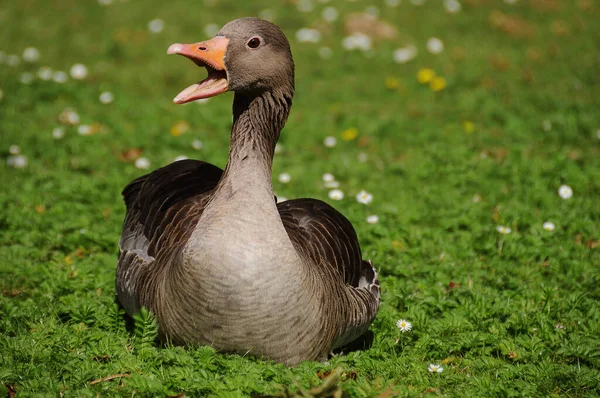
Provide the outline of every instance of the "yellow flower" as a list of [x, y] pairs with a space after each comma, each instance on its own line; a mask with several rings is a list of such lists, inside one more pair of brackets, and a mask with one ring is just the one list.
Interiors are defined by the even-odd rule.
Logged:
[[436, 75], [435, 71], [429, 68], [423, 68], [418, 71], [417, 75], [417, 79], [421, 84], [425, 84], [430, 82], [434, 79]]
[[178, 121], [171, 127], [170, 131], [171, 135], [176, 137], [180, 136], [188, 131], [190, 126], [187, 122], [183, 121]]
[[399, 86], [399, 81], [397, 78], [390, 76], [385, 79], [385, 87], [390, 90], [393, 90], [398, 88]]
[[440, 76], [433, 78], [430, 82], [430, 89], [433, 91], [437, 92], [442, 90], [446, 88], [447, 84], [446, 79]]
[[471, 121], [467, 120], [463, 120], [462, 123], [463, 130], [464, 130], [466, 134], [472, 134], [475, 130], [475, 124]]
[[353, 140], [357, 137], [358, 133], [358, 130], [355, 128], [350, 128], [345, 130], [344, 130], [341, 135], [343, 140], [345, 141], [349, 141]]

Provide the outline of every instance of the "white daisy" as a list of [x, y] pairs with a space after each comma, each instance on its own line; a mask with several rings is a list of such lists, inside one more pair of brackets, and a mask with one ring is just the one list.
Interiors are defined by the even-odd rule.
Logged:
[[20, 57], [14, 54], [10, 54], [6, 56], [5, 61], [8, 66], [15, 67], [19, 65], [20, 63]]
[[341, 200], [344, 198], [344, 194], [341, 190], [337, 189], [334, 189], [330, 191], [328, 195], [330, 199], [335, 200]]
[[315, 29], [307, 28], [300, 28], [296, 33], [296, 39], [300, 42], [318, 43], [321, 39], [321, 32]]
[[324, 145], [329, 148], [335, 147], [337, 144], [337, 140], [336, 138], [332, 136], [329, 136], [324, 139]]
[[150, 166], [150, 162], [148, 159], [144, 157], [139, 157], [135, 162], [135, 166], [139, 169], [148, 169]]
[[318, 51], [319, 56], [323, 59], [329, 59], [333, 56], [333, 52], [331, 48], [327, 47], [320, 47]]
[[152, 20], [148, 23], [148, 30], [152, 33], [159, 33], [163, 31], [165, 25], [163, 20], [157, 18]]
[[60, 127], [55, 127], [52, 132], [52, 134], [53, 138], [57, 139], [61, 139], [64, 136], [65, 132], [64, 128]]
[[555, 230], [555, 224], [549, 221], [545, 222], [544, 222], [542, 226], [544, 230], [549, 231], [551, 232]]
[[83, 124], [79, 126], [77, 130], [79, 135], [86, 136], [91, 134], [92, 133], [92, 129], [90, 125]]
[[107, 92], [102, 92], [99, 97], [99, 101], [103, 104], [109, 104], [113, 102], [114, 98], [114, 96], [112, 92], [106, 91]]
[[29, 63], [34, 63], [38, 61], [40, 57], [40, 53], [38, 49], [33, 47], [27, 47], [24, 51], [22, 56], [23, 60]]
[[42, 80], [47, 81], [53, 78], [53, 72], [51, 68], [47, 66], [43, 66], [41, 67], [40, 67], [37, 73], [37, 76]]
[[441, 365], [437, 364], [430, 364], [427, 371], [435, 373], [439, 373], [443, 372], [443, 368]]
[[191, 144], [192, 147], [197, 150], [201, 150], [203, 147], [203, 142], [200, 140], [193, 140]]
[[23, 84], [30, 84], [33, 80], [34, 77], [32, 73], [28, 72], [25, 72], [21, 74], [19, 81]]
[[444, 0], [444, 8], [445, 6], [447, 12], [452, 13], [456, 13], [460, 11], [461, 9], [461, 3], [456, 0]]
[[402, 332], [406, 332], [411, 330], [412, 328], [412, 324], [409, 322], [403, 319], [401, 319], [397, 321], [396, 325], [400, 330]]
[[356, 199], [358, 202], [366, 205], [371, 203], [373, 199], [373, 195], [364, 190], [362, 190], [356, 195]]
[[204, 33], [207, 35], [205, 36], [211, 37], [215, 36], [218, 32], [220, 28], [217, 24], [211, 23], [209, 24], [207, 24], [204, 28]]
[[279, 174], [278, 179], [279, 182], [285, 184], [290, 182], [291, 181], [291, 177], [289, 173], [284, 173], [286, 172]]
[[568, 199], [572, 197], [573, 195], [573, 191], [571, 187], [567, 185], [561, 185], [558, 190], [558, 193], [560, 197], [564, 199]]
[[437, 54], [441, 53], [444, 49], [444, 44], [439, 38], [433, 37], [427, 40], [426, 46], [428, 51], [433, 54]]
[[339, 15], [339, 14], [338, 10], [334, 7], [330, 6], [323, 9], [321, 13], [322, 18], [326, 21], [331, 22], [332, 22], [338, 19]]
[[20, 169], [26, 167], [28, 162], [27, 157], [19, 154], [20, 155], [9, 156], [7, 159], [7, 165], [16, 168]]
[[10, 145], [9, 149], [9, 153], [13, 155], [16, 155], [20, 153], [20, 147], [18, 145], [12, 144], [14, 145]]
[[55, 71], [52, 76], [52, 80], [56, 82], [57, 83], [65, 83], [68, 79], [68, 75], [66, 72], [62, 71]]
[[366, 219], [367, 223], [371, 224], [375, 224], [379, 222], [379, 217], [376, 215], [368, 215]]
[[342, 47], [347, 50], [356, 50], [367, 51], [372, 48], [372, 41], [370, 37], [363, 33], [357, 32], [349, 36], [344, 37], [342, 41]]
[[504, 234], [508, 234], [512, 232], [511, 228], [500, 225], [496, 227], [496, 229], [499, 233]]
[[70, 72], [71, 77], [78, 80], [82, 80], [86, 78], [88, 74], [88, 70], [86, 66], [82, 64], [78, 63], [76, 64], [75, 64], [71, 67]]
[[335, 181], [335, 178], [333, 174], [329, 173], [325, 173], [324, 175], [323, 173], [322, 179], [324, 182], [328, 182]]
[[401, 48], [396, 49], [393, 53], [393, 58], [395, 62], [402, 64], [409, 62], [417, 56], [417, 50], [415, 46], [409, 45], [409, 46]]

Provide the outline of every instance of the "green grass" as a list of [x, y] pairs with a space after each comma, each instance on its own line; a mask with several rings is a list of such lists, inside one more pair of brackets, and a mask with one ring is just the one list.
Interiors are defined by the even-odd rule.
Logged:
[[[118, 1], [105, 8], [94, 2], [23, 0], [0, 5], [0, 51], [19, 54], [30, 45], [42, 52], [37, 64], [0, 65], [0, 157], [0, 384], [22, 396], [126, 396], [241, 396], [303, 392], [326, 383], [322, 396], [339, 388], [351, 396], [598, 396], [600, 389], [600, 141], [600, 4], [596, 1], [522, 0], [511, 6], [499, 1], [465, 0], [460, 13], [447, 14], [438, 0], [418, 7], [407, 1], [392, 9], [379, 2], [315, 2], [315, 10], [300, 14], [292, 2], [180, 2]], [[156, 169], [182, 154], [224, 166], [229, 138], [231, 93], [211, 100], [208, 104], [173, 105], [170, 98], [204, 74], [185, 59], [164, 55], [169, 43], [205, 40], [204, 25], [256, 14], [269, 6], [291, 41], [297, 68], [297, 96], [274, 165], [274, 185], [278, 196], [328, 198], [320, 176], [326, 172], [334, 173], [347, 197], [333, 204], [355, 224], [365, 255], [381, 270], [383, 295], [380, 312], [373, 324], [374, 340], [371, 349], [333, 356], [328, 363], [305, 362], [292, 369], [267, 361], [216, 352], [211, 348], [156, 346], [156, 324], [148, 313], [139, 314], [134, 331], [128, 333], [122, 311], [115, 302], [114, 281], [118, 240], [125, 209], [119, 193], [129, 181], [145, 172], [119, 157], [130, 148], [140, 148]], [[343, 17], [373, 4], [400, 31], [396, 40], [376, 40], [370, 54], [342, 50]], [[46, 65], [66, 72], [77, 61], [88, 66], [89, 76], [84, 81], [19, 83], [20, 75]], [[320, 44], [297, 43], [295, 31], [317, 23], [322, 8], [335, 4], [342, 17], [325, 30]], [[64, 139], [52, 138], [58, 115], [67, 107], [75, 108], [84, 124], [101, 123], [105, 132], [81, 137], [75, 127], [66, 126]], [[429, 67], [447, 79], [447, 88], [436, 93], [416, 80], [418, 70]], [[393, 62], [392, 51], [413, 42], [420, 54], [406, 65]], [[7, 165], [10, 145], [19, 145], [29, 164], [20, 170]], [[439, 55], [428, 54], [424, 44], [431, 35], [443, 39], [446, 49]], [[166, 23], [163, 33], [148, 33], [147, 22], [160, 16]], [[362, 188], [374, 194], [374, 201], [365, 207], [353, 198]], [[191, 128], [179, 137], [169, 134], [171, 126], [184, 119]], [[575, 194], [565, 201], [556, 193], [561, 183], [571, 186]], [[400, 318], [410, 320], [414, 330], [402, 334], [394, 324]], [[320, 45], [333, 48], [333, 58], [324, 61], [317, 55]], [[98, 94], [107, 90], [115, 93], [113, 104], [100, 104]], [[358, 138], [344, 142], [341, 132], [356, 127]], [[289, 184], [278, 183], [276, 176], [285, 171], [293, 177]], [[322, 146], [325, 136], [337, 136], [337, 147]], [[427, 372], [429, 363], [442, 364], [444, 373]], [[345, 374], [324, 380], [324, 373], [339, 368]], [[189, 143], [196, 138], [204, 142], [203, 150], [194, 150]], [[369, 213], [380, 216], [378, 225], [364, 221]], [[498, 224], [512, 228], [510, 235], [498, 234]], [[541, 228], [544, 221], [556, 223], [553, 233]], [[127, 376], [91, 383], [120, 373]]]

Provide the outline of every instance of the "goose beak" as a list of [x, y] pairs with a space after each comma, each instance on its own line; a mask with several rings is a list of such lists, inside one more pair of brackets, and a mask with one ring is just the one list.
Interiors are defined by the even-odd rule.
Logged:
[[199, 66], [206, 68], [208, 72], [207, 78], [186, 88], [175, 97], [173, 102], [177, 104], [181, 104], [200, 99], [212, 97], [228, 91], [228, 86], [227, 73], [225, 65], [225, 57], [229, 40], [228, 38], [218, 36], [206, 41], [193, 44], [185, 44], [175, 43], [168, 47], [167, 54], [177, 54], [182, 55], [191, 60]]

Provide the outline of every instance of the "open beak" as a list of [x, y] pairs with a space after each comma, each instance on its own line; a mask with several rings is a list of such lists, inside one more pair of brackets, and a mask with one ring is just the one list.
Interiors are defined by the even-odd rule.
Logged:
[[228, 87], [227, 74], [224, 60], [229, 39], [222, 37], [215, 37], [206, 41], [193, 44], [185, 44], [175, 43], [168, 47], [167, 54], [177, 54], [182, 55], [196, 63], [198, 66], [205, 67], [208, 72], [207, 78], [198, 83], [193, 84], [182, 91], [174, 98], [173, 102], [177, 104], [181, 104], [200, 99], [212, 97], [228, 91]]

